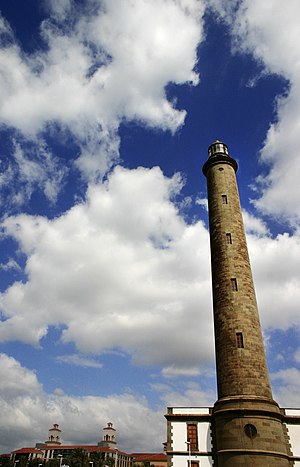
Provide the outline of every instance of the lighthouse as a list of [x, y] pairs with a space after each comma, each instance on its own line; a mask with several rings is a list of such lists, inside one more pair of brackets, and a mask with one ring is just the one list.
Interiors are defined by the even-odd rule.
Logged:
[[235, 159], [230, 156], [227, 145], [218, 140], [209, 146], [207, 159], [203, 166], [203, 172], [207, 180], [213, 302], [213, 311], [217, 383], [217, 399], [212, 407], [204, 407], [200, 399], [197, 406], [168, 407], [166, 416], [167, 422], [167, 445], [168, 467], [300, 467], [300, 408], [281, 408], [273, 398], [265, 352], [243, 222], [236, 177], [238, 165]]
[[218, 398], [213, 407], [212, 416], [215, 459], [218, 467], [265, 466], [287, 467], [293, 465], [290, 460], [291, 451], [283, 415], [278, 405], [273, 399], [255, 293], [244, 228], [236, 177], [238, 166], [236, 161], [229, 154], [227, 145], [216, 140], [208, 149], [208, 158], [203, 167], [203, 172], [207, 180], [213, 302]]

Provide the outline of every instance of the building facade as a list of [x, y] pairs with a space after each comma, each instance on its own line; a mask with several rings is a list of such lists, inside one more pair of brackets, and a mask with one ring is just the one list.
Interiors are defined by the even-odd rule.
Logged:
[[[209, 148], [209, 156], [203, 167], [203, 172], [207, 179], [210, 240], [216, 361], [218, 398], [213, 407], [209, 408], [206, 419], [199, 413], [200, 418], [195, 417], [195, 407], [185, 414], [183, 409], [169, 408], [167, 413], [169, 441], [168, 448], [169, 464], [176, 467], [186, 465], [187, 454], [189, 467], [212, 465], [219, 467], [240, 467], [244, 466], [277, 467], [288, 467], [300, 465], [297, 456], [300, 430], [299, 421], [300, 410], [292, 412], [280, 408], [273, 398], [266, 359], [253, 282], [236, 179], [237, 162], [229, 155], [227, 145], [217, 140]], [[198, 447], [203, 429], [209, 442], [204, 452]], [[180, 442], [178, 436], [179, 429], [184, 436]], [[198, 446], [193, 440], [197, 437]]]
[[166, 415], [167, 421], [167, 443], [168, 467], [209, 467], [213, 465], [213, 449], [211, 416], [212, 408], [204, 407], [168, 407], [168, 411]]
[[[216, 458], [216, 450], [214, 444], [214, 432], [213, 407], [169, 407], [166, 415], [167, 423], [168, 440], [167, 445], [168, 463], [168, 467], [208, 467], [220, 465]], [[300, 409], [284, 409], [280, 409], [284, 420], [284, 424], [291, 449], [290, 465], [296, 467], [300, 467]], [[249, 460], [240, 466], [253, 466], [258, 465]]]
[[165, 453], [138, 453], [130, 454], [120, 451], [117, 447], [117, 432], [112, 422], [108, 422], [106, 427], [103, 428], [102, 439], [97, 444], [85, 445], [87, 444], [69, 445], [64, 444], [61, 439], [61, 430], [58, 424], [54, 424], [49, 430], [48, 439], [45, 443], [36, 443], [36, 447], [26, 447], [16, 450], [9, 454], [0, 455], [0, 466], [9, 467], [41, 467], [47, 465], [66, 467], [74, 465], [84, 467], [133, 467], [131, 466], [167, 467], [167, 457]]
[[48, 439], [45, 443], [37, 443], [35, 447], [27, 447], [16, 450], [11, 453], [10, 458], [11, 462], [14, 467], [18, 467], [19, 463], [23, 465], [24, 463], [36, 460], [38, 465], [41, 466], [50, 461], [57, 459], [60, 466], [67, 465], [69, 461], [75, 453], [81, 451], [85, 459], [85, 463], [90, 467], [94, 466], [93, 457], [95, 455], [101, 458], [104, 463], [118, 467], [131, 467], [133, 462], [132, 454], [128, 454], [117, 449], [116, 438], [116, 430], [110, 421], [104, 429], [102, 439], [97, 444], [87, 445], [66, 445], [61, 442], [61, 430], [58, 424], [54, 424], [49, 430]]

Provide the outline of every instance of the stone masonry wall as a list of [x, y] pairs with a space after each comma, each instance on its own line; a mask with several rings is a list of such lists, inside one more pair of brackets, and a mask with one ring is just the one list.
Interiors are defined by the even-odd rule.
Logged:
[[[243, 224], [234, 168], [228, 164], [215, 164], [208, 171], [207, 176], [209, 207], [211, 254], [215, 335], [217, 366], [218, 394], [219, 398], [230, 395], [254, 395], [272, 398], [271, 390], [262, 337], [250, 265]], [[243, 348], [237, 348], [237, 333], [242, 333]], [[232, 290], [232, 279], [236, 280], [237, 290]], [[223, 201], [222, 196], [227, 196], [227, 205]], [[231, 234], [231, 244], [226, 234]]]

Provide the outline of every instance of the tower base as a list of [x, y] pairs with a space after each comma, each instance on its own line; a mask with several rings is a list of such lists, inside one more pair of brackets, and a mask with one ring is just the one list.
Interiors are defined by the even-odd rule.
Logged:
[[212, 414], [213, 434], [213, 440], [215, 459], [215, 465], [218, 467], [240, 467], [245, 466], [250, 467], [290, 467], [294, 466], [290, 444], [288, 438], [284, 412], [281, 411], [277, 403], [273, 400], [249, 396], [237, 395], [239, 396], [225, 397], [220, 399], [215, 403]]

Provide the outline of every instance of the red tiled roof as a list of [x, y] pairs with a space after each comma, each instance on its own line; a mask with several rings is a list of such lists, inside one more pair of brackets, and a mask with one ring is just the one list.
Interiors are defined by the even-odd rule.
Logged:
[[43, 454], [43, 451], [40, 450], [35, 448], [27, 447], [29, 448], [22, 448], [18, 450], [13, 451], [13, 453], [18, 454], [30, 453], [34, 453]]
[[95, 446], [87, 445], [60, 445], [52, 446], [48, 445], [50, 446], [44, 446], [46, 447], [42, 449], [44, 449], [59, 450], [65, 450], [69, 449], [71, 450], [80, 449], [87, 450], [100, 448], [96, 445]]
[[164, 453], [135, 453], [131, 454], [134, 459], [135, 460], [140, 462], [151, 461], [149, 462], [153, 461], [160, 462], [167, 461], [167, 455]]

